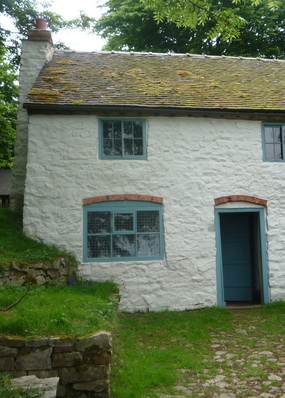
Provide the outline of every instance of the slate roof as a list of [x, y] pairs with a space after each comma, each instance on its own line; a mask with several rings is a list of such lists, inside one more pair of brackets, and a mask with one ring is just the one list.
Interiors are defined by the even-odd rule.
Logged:
[[259, 59], [177, 54], [128, 53], [118, 52], [85, 52], [56, 51], [51, 61], [45, 65], [33, 87], [30, 91], [24, 106], [31, 109], [44, 107], [57, 108], [72, 106], [73, 108], [101, 106], [122, 107], [142, 107], [152, 109], [162, 108], [183, 109], [236, 110], [271, 111], [285, 112], [285, 61]]

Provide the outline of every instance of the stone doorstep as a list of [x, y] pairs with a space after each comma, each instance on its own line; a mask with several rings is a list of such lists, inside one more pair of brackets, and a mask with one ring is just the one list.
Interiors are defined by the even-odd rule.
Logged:
[[42, 389], [43, 393], [42, 398], [56, 398], [58, 382], [59, 382], [59, 378], [57, 377], [50, 378], [40, 379], [33, 375], [29, 376], [25, 376], [13, 379], [12, 382], [12, 389], [20, 388], [29, 389], [33, 388], [36, 389]]

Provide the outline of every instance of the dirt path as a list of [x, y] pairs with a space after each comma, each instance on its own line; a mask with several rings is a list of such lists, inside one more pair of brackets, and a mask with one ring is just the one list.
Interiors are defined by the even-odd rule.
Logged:
[[[205, 363], [212, 363], [208, 370], [206, 366], [204, 374], [194, 374], [190, 371], [186, 369], [181, 369], [181, 377], [179, 385], [175, 387], [176, 393], [172, 395], [161, 395], [161, 398], [183, 398], [187, 397], [196, 398], [200, 397], [215, 398], [285, 398], [285, 335], [273, 335], [269, 332], [265, 332], [261, 335], [259, 328], [260, 318], [247, 317], [245, 311], [235, 311], [234, 322], [235, 329], [227, 333], [213, 333], [211, 342], [212, 354], [212, 358], [205, 358]], [[212, 371], [214, 366], [215, 372]]]

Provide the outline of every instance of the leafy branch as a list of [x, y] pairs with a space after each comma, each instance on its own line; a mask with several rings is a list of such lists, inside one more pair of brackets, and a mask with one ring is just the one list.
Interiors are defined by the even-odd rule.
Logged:
[[200, 26], [204, 26], [207, 21], [214, 21], [214, 27], [207, 32], [207, 36], [212, 39], [219, 36], [225, 41], [234, 39], [240, 36], [240, 31], [248, 23], [240, 14], [240, 6], [245, 3], [251, 6], [258, 7], [261, 3], [265, 3], [268, 9], [273, 12], [277, 12], [282, 7], [281, 0], [257, 0], [231, 0], [229, 3], [223, 4], [223, 1], [217, 2], [213, 0], [140, 0], [145, 7], [153, 11], [155, 20], [159, 23], [166, 21], [173, 23], [180, 27], [196, 29]]

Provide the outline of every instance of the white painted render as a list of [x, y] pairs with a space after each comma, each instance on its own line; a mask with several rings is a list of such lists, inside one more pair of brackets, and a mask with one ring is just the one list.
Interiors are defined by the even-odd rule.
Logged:
[[19, 79], [19, 85], [20, 89], [19, 96], [19, 100], [17, 116], [17, 133], [15, 147], [15, 159], [13, 172], [14, 176], [11, 192], [11, 203], [13, 208], [18, 210], [22, 208], [23, 204], [23, 197], [26, 173], [27, 153], [27, 143], [28, 125], [29, 121], [27, 111], [23, 108], [23, 104], [39, 73], [45, 62], [50, 60], [54, 52], [54, 46], [48, 41], [39, 41], [23, 40], [21, 58], [21, 65]]
[[[285, 299], [285, 235], [284, 231], [285, 201], [283, 193], [285, 189], [284, 163], [264, 162], [262, 154], [261, 122], [253, 121], [182, 117], [146, 117], [147, 125], [147, 160], [100, 160], [98, 145], [98, 117], [93, 115], [31, 115], [29, 121], [28, 161], [25, 193], [24, 222], [25, 232], [30, 236], [61, 247], [75, 254], [78, 260], [82, 262], [82, 218], [83, 212], [82, 199], [101, 195], [124, 194], [141, 194], [163, 197], [165, 253], [164, 260], [148, 261], [104, 262], [81, 263], [79, 269], [81, 277], [97, 280], [112, 280], [120, 284], [121, 310], [132, 311], [182, 310], [211, 306], [217, 304], [216, 279], [216, 258], [214, 216], [214, 198], [230, 195], [249, 195], [268, 200], [267, 217], [267, 243], [271, 300]], [[229, 205], [241, 209], [242, 203]]]

